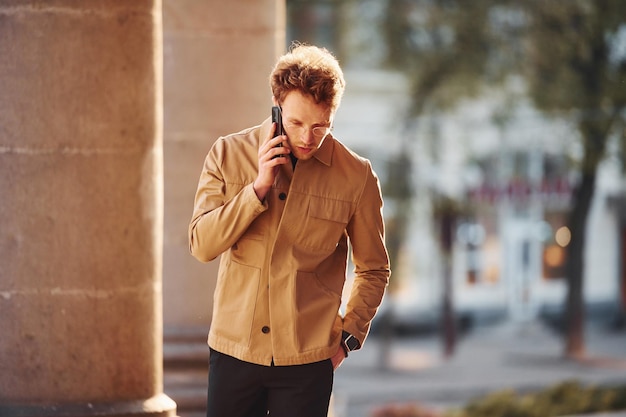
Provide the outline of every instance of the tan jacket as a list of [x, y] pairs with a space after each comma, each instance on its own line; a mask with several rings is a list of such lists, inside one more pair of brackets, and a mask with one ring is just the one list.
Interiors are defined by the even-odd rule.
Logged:
[[[258, 151], [271, 126], [269, 118], [261, 125], [218, 139], [207, 156], [199, 181], [189, 233], [191, 253], [200, 261], [207, 262], [222, 254], [214, 297], [214, 308], [208, 343], [214, 349], [248, 362], [270, 366], [272, 359], [277, 366], [309, 363], [330, 358], [338, 350], [343, 328], [363, 343], [386, 288], [390, 274], [388, 255], [385, 249], [381, 194], [377, 178], [369, 162], [353, 153], [329, 135], [312, 159], [298, 162], [294, 171], [290, 163], [282, 166], [271, 190], [263, 203], [258, 200], [252, 186], [258, 171]], [[341, 296], [346, 277], [348, 241], [351, 245], [355, 279], [344, 317], [340, 315]]]

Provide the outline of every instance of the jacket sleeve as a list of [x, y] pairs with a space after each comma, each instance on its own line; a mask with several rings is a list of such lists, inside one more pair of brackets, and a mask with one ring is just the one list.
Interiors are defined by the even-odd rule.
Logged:
[[355, 268], [355, 278], [344, 316], [344, 329], [358, 339], [362, 345], [369, 331], [371, 322], [381, 303], [384, 293], [389, 281], [390, 273], [389, 257], [385, 245], [385, 238], [384, 223], [382, 214], [383, 202], [378, 179], [368, 163], [367, 176], [361, 198], [358, 201], [355, 213], [347, 226], [347, 230], [352, 247], [352, 257]]
[[225, 140], [221, 137], [213, 146], [206, 157], [196, 192], [193, 213], [189, 228], [189, 240], [190, 250], [193, 256], [203, 262], [211, 261], [235, 244], [252, 222], [256, 218], [267, 209], [267, 204], [261, 203], [255, 193], [251, 181], [248, 185], [235, 182], [229, 183], [225, 177], [222, 168], [226, 152]]

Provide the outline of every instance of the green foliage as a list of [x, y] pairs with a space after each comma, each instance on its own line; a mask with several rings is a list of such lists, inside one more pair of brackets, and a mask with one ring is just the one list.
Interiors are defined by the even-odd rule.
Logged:
[[468, 404], [461, 412], [461, 417], [547, 417], [621, 410], [626, 409], [626, 387], [602, 387], [594, 386], [586, 387], [576, 381], [566, 381], [534, 394], [517, 395], [512, 391], [503, 391], [492, 394]]
[[383, 185], [383, 192], [386, 197], [392, 198], [398, 200], [407, 200], [411, 198], [413, 194], [413, 186], [411, 182], [412, 168], [412, 164], [411, 160], [406, 153], [403, 152], [392, 156], [387, 162], [386, 169], [387, 177]]
[[577, 381], [572, 380], [560, 383], [533, 394], [520, 395], [511, 390], [503, 390], [475, 400], [462, 408], [440, 413], [419, 404], [391, 405], [381, 407], [373, 413], [371, 417], [549, 417], [626, 410], [626, 386], [616, 387], [586, 386]]
[[490, 42], [489, 8], [492, 0], [474, 0], [470, 2], [419, 0], [388, 0], [386, 18], [383, 27], [389, 49], [387, 61], [390, 66], [404, 70], [411, 74], [413, 114], [423, 113], [429, 108], [444, 108], [455, 103], [459, 96], [475, 94], [486, 73], [493, 75]]
[[623, 108], [626, 103], [626, 86], [623, 82], [626, 71], [626, 57], [613, 52], [620, 43], [619, 35], [626, 22], [626, 2], [621, 0], [575, 1], [561, 2], [553, 1], [531, 0], [525, 3], [525, 10], [530, 18], [527, 36], [527, 65], [531, 91], [536, 104], [543, 109], [580, 109], [590, 112], [598, 112], [609, 111], [614, 108]]
[[[388, 0], [386, 17], [383, 26], [389, 48], [387, 64], [407, 72], [411, 81], [412, 115], [420, 115], [452, 106], [461, 98], [474, 95], [486, 86], [492, 87], [514, 75], [524, 79], [528, 94], [539, 109], [561, 116], [574, 117], [583, 138], [585, 157], [580, 163], [583, 171], [593, 173], [605, 154], [608, 137], [623, 128], [625, 121], [626, 97], [626, 54], [623, 46], [626, 42], [626, 2], [622, 0], [583, 0], [561, 1], [530, 0], [523, 2], [503, 0]], [[619, 160], [625, 160], [626, 150], [622, 145]]]
[[373, 412], [372, 417], [441, 417], [440, 414], [435, 411], [418, 404], [394, 404], [381, 407]]

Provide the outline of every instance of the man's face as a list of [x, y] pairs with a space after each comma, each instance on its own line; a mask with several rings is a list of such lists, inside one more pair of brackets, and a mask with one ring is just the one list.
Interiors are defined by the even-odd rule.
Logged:
[[324, 139], [330, 131], [334, 115], [328, 107], [322, 104], [317, 104], [311, 97], [304, 95], [298, 91], [290, 91], [281, 104], [283, 125], [288, 139], [288, 145], [293, 155], [300, 160], [307, 160], [313, 157], [323, 142]]

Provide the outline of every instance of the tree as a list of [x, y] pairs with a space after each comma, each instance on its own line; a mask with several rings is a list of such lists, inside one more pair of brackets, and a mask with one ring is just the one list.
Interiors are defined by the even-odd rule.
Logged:
[[[586, 239], [586, 224], [590, 206], [594, 193], [598, 166], [605, 156], [608, 139], [619, 129], [623, 138], [626, 103], [626, 51], [617, 49], [626, 42], [626, 2], [619, 0], [598, 0], [561, 2], [533, 0], [526, 3], [526, 12], [529, 17], [528, 44], [528, 78], [530, 86], [530, 93], [538, 107], [548, 112], [565, 112], [573, 117], [582, 138], [584, 153], [579, 165], [580, 179], [574, 191], [573, 205], [567, 222], [573, 237], [567, 249], [566, 272], [569, 284], [566, 306], [567, 316], [566, 343], [565, 354], [575, 358], [584, 355], [585, 349], [583, 328], [585, 319], [583, 293], [584, 250]], [[622, 156], [626, 150], [622, 147]]]
[[[385, 219], [386, 233], [386, 244], [389, 255], [390, 264], [395, 277], [389, 282], [388, 292], [391, 296], [398, 287], [399, 282], [395, 275], [397, 271], [402, 269], [398, 267], [403, 244], [406, 240], [411, 210], [411, 202], [414, 194], [411, 179], [412, 172], [411, 161], [405, 153], [392, 155], [386, 164], [385, 177], [382, 189], [386, 204], [391, 205], [391, 213], [387, 214]], [[379, 361], [381, 369], [389, 369], [393, 335], [394, 309], [391, 299], [386, 309], [379, 319], [381, 331], [381, 337]]]
[[566, 270], [568, 289], [566, 308], [567, 321], [564, 353], [571, 358], [584, 355], [584, 324], [585, 318], [583, 292], [584, 253], [586, 238], [585, 227], [594, 192], [598, 166], [605, 156], [608, 142], [612, 135], [619, 135], [621, 144], [620, 161], [625, 162], [626, 76], [626, 4], [623, 0], [530, 0], [523, 2], [500, 0], [389, 0], [384, 30], [390, 46], [388, 63], [406, 71], [413, 81], [412, 98], [412, 117], [442, 110], [462, 97], [478, 93], [482, 86], [493, 85], [515, 75], [524, 79], [536, 107], [553, 116], [573, 119], [582, 139], [583, 155], [578, 164], [579, 180], [574, 190], [568, 224], [572, 234], [571, 242], [567, 249]]

